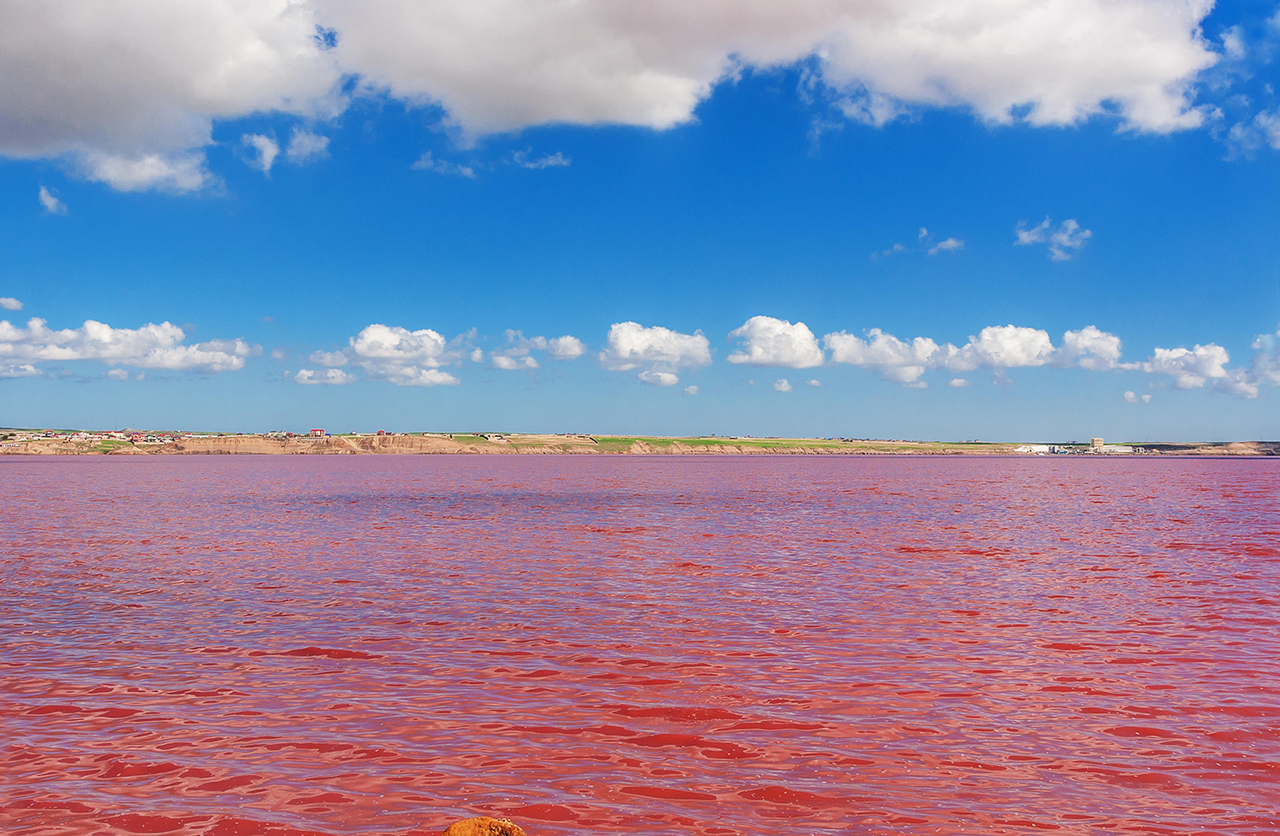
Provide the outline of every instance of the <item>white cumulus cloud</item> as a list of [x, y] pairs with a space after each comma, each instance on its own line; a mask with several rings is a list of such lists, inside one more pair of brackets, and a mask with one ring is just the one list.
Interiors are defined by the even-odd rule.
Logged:
[[368, 326], [349, 340], [351, 356], [371, 377], [404, 386], [454, 385], [460, 382], [456, 377], [439, 369], [441, 365], [460, 361], [464, 351], [457, 345], [448, 343], [442, 335], [431, 329], [412, 331], [402, 327], [375, 323]]
[[0, 362], [0, 379], [7, 378], [33, 377], [42, 375], [40, 370], [33, 365], [29, 364], [11, 364]]
[[917, 383], [939, 351], [938, 344], [929, 338], [917, 337], [908, 343], [873, 327], [869, 332], [866, 340], [842, 331], [824, 335], [823, 343], [832, 353], [833, 362], [879, 370], [883, 379], [906, 384]]
[[355, 382], [357, 378], [353, 375], [341, 369], [335, 368], [330, 368], [323, 370], [301, 369], [294, 378], [297, 383], [307, 385], [341, 385]]
[[1015, 228], [1015, 246], [1023, 246], [1046, 243], [1051, 259], [1055, 261], [1069, 260], [1074, 254], [1068, 251], [1082, 249], [1092, 235], [1092, 231], [1081, 227], [1075, 219], [1069, 219], [1054, 227], [1050, 218], [1046, 217], [1044, 221], [1032, 228], [1024, 222], [1020, 222]]
[[31, 318], [24, 329], [0, 319], [0, 363], [93, 361], [153, 369], [217, 372], [237, 370], [244, 366], [245, 358], [260, 352], [260, 347], [250, 345], [242, 340], [214, 340], [188, 345], [184, 345], [185, 335], [183, 329], [170, 323], [147, 324], [135, 329], [120, 329], [89, 319], [80, 328], [56, 330], [48, 329], [45, 319]]
[[1077, 331], [1065, 331], [1062, 344], [1055, 354], [1055, 362], [1062, 365], [1075, 365], [1092, 370], [1108, 370], [1118, 367], [1122, 344], [1120, 338], [1091, 325]]
[[781, 378], [775, 381], [772, 388], [776, 391], [785, 393], [793, 391], [793, 387], [786, 378]]
[[680, 368], [710, 365], [711, 359], [709, 342], [700, 330], [689, 335], [659, 326], [645, 327], [633, 321], [612, 324], [607, 336], [605, 348], [597, 357], [605, 368], [615, 371], [629, 371], [645, 367], [639, 376], [642, 381], [663, 386], [669, 386], [679, 382], [675, 371]]
[[537, 361], [531, 356], [514, 357], [503, 355], [493, 355], [491, 360], [495, 368], [502, 370], [533, 369], [539, 368]]
[[663, 128], [690, 120], [694, 109], [716, 83], [742, 66], [775, 67], [818, 55], [821, 80], [839, 95], [848, 115], [878, 124], [911, 106], [963, 106], [994, 123], [1022, 119], [1034, 125], [1071, 124], [1114, 107], [1126, 124], [1142, 130], [1167, 131], [1199, 125], [1203, 116], [1190, 105], [1192, 79], [1217, 59], [1198, 29], [1213, 4], [1206, 0], [1153, 4], [1136, 0], [1014, 0], [962, 3], [933, 0], [849, 2], [806, 0], [783, 4], [761, 0], [706, 0], [696, 3], [619, 3], [601, 0], [556, 4], [495, 0], [483, 3], [419, 3], [395, 0], [354, 5], [329, 1], [317, 3], [323, 23], [337, 29], [344, 65], [400, 99], [437, 101], [472, 133], [501, 132], [547, 123], [621, 123]]
[[697, 395], [699, 392], [699, 387], [695, 385], [691, 385], [684, 388], [685, 393], [689, 395]]
[[586, 351], [586, 345], [578, 338], [568, 335], [548, 339], [548, 348], [551, 359], [566, 361], [575, 359], [583, 355]]
[[971, 382], [965, 378], [954, 378], [950, 380], [948, 385], [953, 388], [965, 388], [970, 386]]
[[106, 153], [94, 150], [79, 155], [80, 172], [90, 179], [103, 182], [120, 191], [141, 191], [150, 189], [178, 193], [197, 191], [213, 184], [217, 180], [206, 170], [203, 152], [166, 155], [158, 154], [127, 155]]
[[288, 0], [218, 0], [176, 4], [129, 0], [105, 4], [84, 0], [63, 3], [15, 2], [0, 5], [0, 76], [11, 81], [0, 87], [0, 155], [22, 158], [70, 156], [84, 175], [122, 189], [161, 188], [176, 191], [198, 190], [209, 182], [202, 149], [211, 143], [212, 121], [263, 112], [328, 115], [336, 112], [339, 66], [315, 38], [317, 19], [313, 6]]
[[9, 311], [21, 311], [24, 306], [21, 301], [13, 297], [0, 297], [0, 308]]
[[687, 122], [716, 85], [749, 68], [768, 69], [810, 60], [813, 75], [847, 117], [876, 125], [923, 107], [965, 108], [987, 122], [1069, 126], [1096, 115], [1114, 115], [1125, 128], [1162, 133], [1199, 126], [1206, 115], [1193, 105], [1197, 76], [1220, 56], [1200, 32], [1212, 0], [857, 0], [714, 0], [630, 3], [600, 0], [557, 3], [522, 0], [367, 0], [207, 0], [184, 3], [11, 0], [0, 9], [0, 117], [0, 155], [21, 158], [69, 157], [83, 174], [123, 189], [197, 190], [211, 184], [204, 157], [214, 122], [259, 114], [283, 114], [311, 120], [337, 115], [355, 95], [386, 95], [410, 105], [439, 105], [464, 133], [475, 136], [547, 124], [628, 124], [660, 129]]
[[953, 237], [944, 240], [933, 246], [927, 251], [929, 255], [935, 255], [941, 252], [950, 252], [964, 249], [964, 241]]
[[738, 338], [741, 342], [737, 350], [727, 357], [730, 363], [793, 368], [808, 368], [821, 365], [824, 361], [824, 354], [811, 330], [802, 322], [795, 323], [766, 316], [754, 316], [728, 335], [732, 338]]
[[1169, 349], [1157, 347], [1150, 358], [1140, 366], [1144, 371], [1170, 377], [1176, 389], [1193, 389], [1206, 387], [1251, 399], [1258, 395], [1258, 381], [1253, 379], [1246, 369], [1227, 369], [1226, 365], [1230, 360], [1229, 353], [1224, 347], [1210, 343], [1205, 345], [1196, 344], [1191, 350], [1184, 347]]
[[654, 370], [650, 369], [641, 372], [637, 377], [643, 382], [662, 387], [668, 387], [676, 385], [679, 381], [679, 377], [675, 373]]
[[575, 337], [566, 335], [549, 339], [543, 336], [526, 337], [520, 330], [509, 329], [505, 331], [506, 344], [503, 348], [492, 351], [490, 357], [494, 367], [502, 370], [531, 369], [539, 368], [539, 362], [531, 355], [532, 351], [547, 351], [551, 359], [563, 361], [573, 360], [585, 353], [585, 345]]
[[[1062, 347], [1056, 348], [1044, 330], [1011, 325], [986, 327], [960, 347], [921, 336], [907, 341], [876, 328], [870, 329], [865, 338], [842, 331], [824, 335], [823, 342], [834, 362], [877, 370], [883, 379], [908, 385], [923, 386], [923, 374], [932, 369], [966, 373], [980, 368], [996, 370], [1042, 366], [1050, 363], [1061, 366], [1078, 365], [1095, 371], [1126, 367], [1118, 363], [1121, 343], [1118, 337], [1091, 326], [1064, 334]], [[950, 383], [954, 386], [968, 386], [968, 380], [957, 378]]]

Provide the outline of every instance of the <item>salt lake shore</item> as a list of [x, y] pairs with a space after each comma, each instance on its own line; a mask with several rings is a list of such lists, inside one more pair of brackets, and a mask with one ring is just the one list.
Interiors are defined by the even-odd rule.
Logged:
[[1100, 438], [1087, 443], [1035, 444], [971, 442], [945, 442], [836, 438], [680, 437], [555, 434], [361, 433], [312, 435], [277, 432], [258, 434], [214, 434], [171, 432], [32, 430], [0, 430], [0, 455], [223, 455], [483, 454], [684, 455], [1114, 455], [1280, 456], [1280, 442], [1235, 442], [1103, 444]]

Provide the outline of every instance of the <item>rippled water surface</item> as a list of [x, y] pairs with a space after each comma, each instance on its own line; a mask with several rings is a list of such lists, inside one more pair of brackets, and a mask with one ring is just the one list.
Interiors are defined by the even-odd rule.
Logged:
[[769, 834], [1280, 833], [1280, 461], [922, 458], [417, 457], [327, 458], [0, 459], [0, 832], [8, 834], [433, 834], [456, 817], [510, 815], [535, 836], [584, 833]]

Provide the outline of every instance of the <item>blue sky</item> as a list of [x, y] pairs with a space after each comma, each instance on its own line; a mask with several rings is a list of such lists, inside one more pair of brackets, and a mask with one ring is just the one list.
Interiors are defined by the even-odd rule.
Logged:
[[1280, 14], [1275, 3], [985, 3], [883, 2], [881, 17], [859, 19], [861, 4], [799, 3], [789, 14], [768, 4], [637, 4], [635, 17], [586, 2], [569, 8], [507, 1], [423, 9], [387, 0], [359, 20], [328, 1], [291, 6], [226, 1], [158, 17], [147, 3], [123, 3], [108, 17], [86, 4], [71, 35], [38, 4], [12, 7], [0, 22], [35, 43], [0, 45], [0, 70], [27, 83], [0, 93], [0, 353], [0, 425], [26, 426], [559, 431], [1030, 440], [1275, 438], [1280, 435], [1278, 336], [1280, 325], [1280, 111], [1275, 90]]

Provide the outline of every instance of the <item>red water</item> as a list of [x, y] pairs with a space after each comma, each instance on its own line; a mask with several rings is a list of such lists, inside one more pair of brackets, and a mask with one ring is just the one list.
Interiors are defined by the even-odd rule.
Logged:
[[778, 834], [1280, 834], [1280, 461], [907, 458], [420, 457], [0, 460], [0, 831], [6, 834], [428, 834], [465, 815], [508, 815], [534, 836], [569, 834]]

